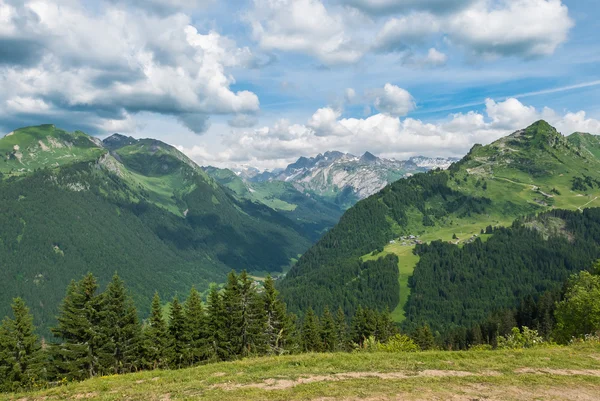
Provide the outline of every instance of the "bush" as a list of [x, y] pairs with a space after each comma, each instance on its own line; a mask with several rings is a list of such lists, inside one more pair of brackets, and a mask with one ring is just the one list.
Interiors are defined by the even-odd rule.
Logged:
[[543, 345], [545, 340], [539, 335], [537, 330], [532, 330], [525, 326], [524, 326], [521, 332], [518, 327], [513, 327], [511, 334], [497, 337], [498, 347], [500, 349], [520, 349], [531, 348]]
[[385, 343], [379, 343], [377, 347], [379, 351], [392, 353], [397, 352], [415, 352], [420, 350], [419, 346], [409, 337], [401, 334], [397, 334], [392, 337]]

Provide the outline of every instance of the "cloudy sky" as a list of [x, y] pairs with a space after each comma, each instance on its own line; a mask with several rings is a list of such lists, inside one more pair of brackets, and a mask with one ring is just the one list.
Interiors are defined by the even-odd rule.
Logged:
[[486, 143], [544, 117], [562, 132], [585, 131], [600, 134], [600, 45], [598, 38], [600, 11], [596, 0], [35, 0], [0, 0], [0, 129], [5, 133], [22, 126], [49, 122], [70, 130], [79, 129], [101, 137], [117, 132], [138, 137], [154, 137], [174, 145], [200, 163], [227, 166], [249, 164], [262, 168], [282, 167], [302, 155], [311, 156], [331, 149], [361, 154], [367, 150], [385, 157], [405, 158], [412, 155], [461, 156], [475, 143]]

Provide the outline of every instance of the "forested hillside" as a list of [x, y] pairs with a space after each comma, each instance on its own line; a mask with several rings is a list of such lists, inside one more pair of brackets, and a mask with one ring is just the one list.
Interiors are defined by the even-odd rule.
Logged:
[[559, 289], [571, 274], [590, 268], [600, 256], [600, 208], [592, 208], [582, 212], [558, 210], [518, 220], [509, 228], [495, 228], [491, 237], [485, 243], [479, 239], [462, 247], [436, 240], [429, 245], [417, 245], [415, 252], [421, 257], [409, 282], [411, 291], [406, 307], [407, 317], [404, 325], [409, 330], [427, 324], [434, 330], [447, 331], [459, 327], [469, 328], [494, 312], [506, 309], [516, 309], [522, 300], [531, 297], [536, 300], [545, 292]]
[[[515, 219], [558, 208], [576, 210], [600, 205], [600, 161], [596, 156], [598, 149], [596, 138], [581, 134], [564, 137], [544, 121], [540, 121], [525, 129], [518, 131], [487, 146], [475, 145], [466, 157], [446, 171], [432, 171], [395, 182], [347, 211], [338, 224], [301, 258], [280, 285], [281, 291], [291, 310], [300, 312], [310, 306], [320, 311], [327, 305], [333, 308], [341, 306], [350, 314], [360, 305], [376, 308], [396, 308], [394, 314], [400, 322], [405, 318], [406, 305], [397, 300], [407, 300], [411, 289], [407, 280], [415, 267], [413, 287], [422, 273], [416, 263], [421, 255], [420, 250], [413, 254], [416, 245], [440, 240], [453, 243], [436, 245], [447, 253], [461, 252], [458, 247], [473, 242], [487, 226], [510, 226]], [[366, 260], [382, 260], [390, 255], [399, 257], [398, 269], [413, 262], [410, 274], [400, 274], [399, 270], [388, 269], [370, 278], [372, 282], [383, 283], [398, 282], [401, 293], [397, 296], [391, 286], [386, 286], [388, 293], [381, 292], [380, 287], [370, 288], [355, 271]], [[533, 287], [538, 286], [537, 279], [547, 280], [546, 276], [533, 274], [528, 285], [507, 285], [502, 303], [507, 305], [517, 300]], [[476, 318], [463, 315], [464, 310], [451, 312], [452, 318], [430, 315], [434, 325], [461, 324]], [[550, 281], [559, 283], [567, 274], [578, 267], [561, 265]], [[411, 316], [419, 316], [422, 300], [419, 293], [410, 299]], [[444, 299], [444, 291], [434, 283], [418, 281], [442, 292], [435, 296]], [[472, 291], [466, 283], [456, 294]], [[535, 291], [539, 292], [548, 287], [543, 281]], [[489, 287], [481, 296], [494, 297]], [[593, 252], [583, 249], [582, 255], [593, 257]], [[481, 274], [477, 265], [470, 274]], [[524, 240], [522, 245], [530, 247], [535, 245]], [[494, 300], [490, 299], [480, 302], [492, 304]], [[448, 265], [439, 274], [448, 273]], [[359, 290], [348, 291], [354, 285]]]
[[134, 299], [141, 305], [146, 305], [155, 291], [169, 297], [180, 291], [187, 292], [193, 284], [204, 291], [210, 282], [223, 282], [227, 272], [233, 268], [260, 271], [279, 272], [308, 247], [311, 241], [299, 225], [266, 205], [237, 198], [209, 177], [195, 164], [175, 149], [161, 142], [113, 136], [103, 143], [82, 133], [69, 133], [49, 125], [21, 129], [0, 140], [3, 157], [0, 166], [3, 175], [0, 186], [0, 314], [6, 314], [11, 297], [22, 296], [30, 304], [43, 335], [54, 320], [61, 295], [71, 278], [89, 271], [95, 273], [103, 286], [117, 270], [130, 283]]

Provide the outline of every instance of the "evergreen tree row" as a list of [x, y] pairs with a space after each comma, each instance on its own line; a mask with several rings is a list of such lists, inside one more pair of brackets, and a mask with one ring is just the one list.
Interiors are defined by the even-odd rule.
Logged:
[[150, 317], [142, 323], [138, 319], [137, 310], [120, 277], [116, 274], [103, 292], [99, 292], [96, 278], [90, 273], [77, 282], [71, 281], [57, 317], [58, 325], [51, 330], [57, 340], [49, 344], [39, 341], [36, 335], [32, 315], [22, 299], [14, 299], [12, 307], [14, 318], [5, 318], [0, 327], [0, 391], [12, 391], [43, 386], [53, 382], [78, 381], [97, 376], [124, 373], [147, 369], [172, 369], [188, 367], [204, 363], [229, 360], [252, 356], [307, 352], [333, 352], [350, 351], [371, 337], [383, 342], [395, 334], [396, 329], [388, 314], [360, 307], [350, 321], [340, 307], [334, 315], [327, 306], [320, 317], [310, 308], [302, 321], [287, 312], [270, 276], [259, 286], [244, 271], [239, 275], [232, 271], [224, 288], [212, 287], [204, 304], [199, 292], [193, 288], [184, 302], [174, 297], [166, 312], [157, 293], [152, 300]]

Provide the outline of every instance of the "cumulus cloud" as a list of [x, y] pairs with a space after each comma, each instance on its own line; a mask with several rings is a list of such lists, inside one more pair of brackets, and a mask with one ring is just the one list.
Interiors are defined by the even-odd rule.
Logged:
[[355, 62], [361, 58], [364, 52], [358, 42], [347, 33], [344, 19], [342, 14], [336, 14], [327, 9], [321, 0], [254, 0], [254, 7], [246, 16], [246, 20], [250, 23], [253, 36], [263, 49], [274, 50], [290, 51], [312, 55], [324, 63], [328, 65]]
[[554, 53], [557, 47], [566, 41], [569, 32], [574, 24], [569, 16], [567, 7], [559, 0], [502, 0], [499, 7], [494, 7], [492, 2], [482, 2], [473, 7], [450, 17], [446, 24], [451, 40], [462, 46], [477, 55], [492, 56], [512, 56], [531, 57], [546, 56]]
[[[567, 7], [559, 0], [479, 0], [463, 3], [460, 8], [452, 8], [453, 12], [441, 15], [437, 14], [426, 8], [406, 14], [388, 19], [375, 38], [373, 49], [379, 52], [396, 52], [425, 42], [433, 35], [445, 35], [449, 42], [465, 49], [470, 55], [487, 58], [503, 56], [515, 56], [525, 58], [553, 55], [557, 47], [566, 41], [570, 30], [574, 24], [569, 15]], [[370, 0], [355, 0], [366, 2]]]
[[[11, 60], [0, 51], [0, 86], [4, 89], [0, 93], [0, 112], [5, 124], [33, 124], [38, 118], [45, 117], [57, 123], [68, 119], [68, 115], [78, 115], [80, 127], [95, 130], [103, 129], [107, 121], [121, 121], [130, 127], [135, 114], [142, 111], [172, 115], [194, 132], [201, 133], [207, 128], [209, 116], [213, 114], [250, 114], [259, 111], [259, 98], [250, 91], [233, 91], [230, 87], [235, 81], [226, 69], [246, 65], [252, 61], [252, 54], [248, 48], [240, 48], [231, 40], [214, 31], [202, 33], [192, 26], [189, 17], [181, 13], [166, 16], [143, 13], [133, 10], [109, 7], [93, 15], [77, 2], [72, 1], [61, 3], [45, 0], [18, 2], [0, 1], [0, 42], [24, 40], [36, 43], [30, 56], [21, 55]], [[24, 99], [48, 106], [43, 109], [13, 109], [15, 105]], [[114, 122], [107, 125], [119, 126]]]
[[116, 5], [136, 7], [144, 11], [154, 13], [166, 15], [180, 11], [190, 10], [206, 6], [214, 3], [214, 0], [105, 0]]
[[538, 110], [515, 99], [498, 102], [488, 99], [484, 112], [474, 111], [449, 115], [445, 120], [430, 124], [414, 118], [403, 119], [382, 113], [365, 118], [342, 118], [340, 113], [329, 108], [319, 109], [306, 124], [293, 124], [286, 120], [280, 120], [272, 126], [249, 130], [225, 138], [226, 151], [211, 155], [206, 152], [200, 156], [191, 149], [181, 148], [201, 163], [225, 165], [244, 163], [256, 164], [263, 168], [283, 167], [303, 155], [308, 156], [331, 150], [338, 150], [360, 155], [367, 149], [381, 156], [402, 159], [421, 154], [429, 156], [462, 156], [476, 143], [486, 144], [527, 126], [540, 119], [545, 119], [564, 134], [580, 131], [600, 134], [600, 121], [590, 118], [583, 112], [561, 114], [549, 108]]
[[404, 89], [394, 85], [387, 83], [382, 90], [378, 92], [373, 105], [381, 112], [393, 116], [404, 116], [415, 109], [416, 105], [414, 99], [410, 93]]

